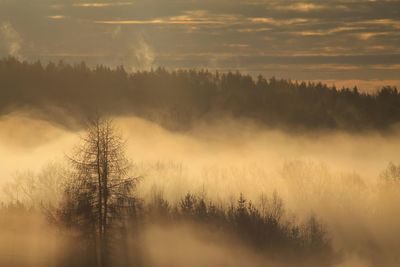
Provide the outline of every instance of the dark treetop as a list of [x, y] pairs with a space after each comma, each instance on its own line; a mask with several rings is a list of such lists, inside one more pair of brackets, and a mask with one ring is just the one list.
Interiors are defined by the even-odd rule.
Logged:
[[19, 61], [13, 58], [0, 59], [0, 114], [23, 108], [34, 109], [54, 121], [68, 126], [67, 114], [69, 118], [81, 118], [94, 111], [100, 111], [109, 115], [134, 115], [155, 121], [166, 127], [178, 130], [187, 129], [200, 120], [216, 120], [227, 117], [246, 119], [270, 127], [281, 127], [289, 129], [335, 129], [355, 131], [366, 130], [383, 130], [400, 121], [400, 94], [396, 87], [384, 87], [374, 94], [362, 93], [356, 88], [346, 88], [338, 89], [319, 83], [307, 83], [273, 78], [267, 79], [261, 76], [255, 79], [250, 76], [239, 73], [212, 73], [206, 70], [186, 70], [168, 71], [162, 68], [149, 71], [139, 71], [132, 73], [127, 73], [122, 66], [114, 69], [104, 66], [90, 68], [84, 63], [72, 65], [61, 62], [44, 65], [39, 62], [32, 63]]

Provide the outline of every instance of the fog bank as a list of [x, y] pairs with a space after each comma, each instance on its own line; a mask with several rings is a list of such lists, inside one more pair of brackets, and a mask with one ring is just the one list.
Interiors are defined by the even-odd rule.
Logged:
[[[213, 125], [200, 123], [190, 132], [171, 132], [153, 123], [133, 117], [114, 118], [119, 132], [127, 139], [127, 153], [134, 165], [133, 173], [142, 177], [139, 187], [139, 195], [147, 200], [156, 190], [173, 203], [189, 192], [201, 195], [213, 201], [230, 206], [241, 192], [258, 207], [262, 208], [264, 196], [276, 192], [284, 201], [288, 216], [293, 216], [300, 220], [313, 213], [326, 225], [336, 251], [342, 252], [343, 260], [337, 265], [342, 267], [351, 266], [397, 266], [400, 235], [400, 217], [398, 212], [400, 208], [399, 187], [383, 183], [380, 175], [390, 161], [398, 163], [400, 147], [399, 132], [384, 135], [376, 133], [362, 134], [351, 134], [340, 132], [292, 133], [262, 128], [249, 122], [228, 120]], [[0, 172], [3, 185], [19, 176], [39, 175], [50, 162], [66, 162], [65, 156], [73, 152], [73, 148], [79, 141], [80, 132], [73, 132], [23, 114], [11, 114], [0, 119], [0, 157], [2, 164]], [[148, 252], [154, 266], [161, 267], [173, 262], [178, 266], [184, 266], [187, 260], [193, 266], [203, 266], [205, 262], [190, 250], [183, 258], [173, 251], [192, 247], [204, 251], [211, 259], [210, 267], [225, 263], [229, 266], [240, 266], [241, 259], [236, 260], [234, 250], [242, 251], [243, 259], [251, 258], [255, 266], [264, 261], [252, 252], [222, 244], [220, 248], [209, 248], [210, 244], [198, 239], [190, 229], [178, 226], [164, 231], [156, 225], [143, 235], [152, 250]], [[176, 243], [177, 231], [181, 233], [176, 247], [171, 247], [170, 254], [164, 250], [168, 243]], [[153, 238], [161, 238], [157, 245], [152, 242]], [[213, 241], [211, 246], [218, 246]], [[226, 257], [232, 262], [225, 262]]]

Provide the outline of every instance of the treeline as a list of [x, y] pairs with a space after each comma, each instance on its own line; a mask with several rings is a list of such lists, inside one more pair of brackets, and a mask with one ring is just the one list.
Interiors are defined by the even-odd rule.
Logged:
[[312, 262], [330, 264], [335, 256], [331, 246], [331, 242], [323, 225], [313, 216], [309, 217], [307, 221], [300, 223], [293, 219], [288, 219], [283, 202], [276, 193], [269, 197], [263, 196], [263, 203], [255, 205], [241, 194], [235, 203], [225, 206], [216, 204], [201, 196], [188, 193], [177, 204], [172, 205], [159, 194], [155, 194], [145, 209], [146, 215], [145, 217], [166, 223], [175, 223], [180, 220], [205, 225], [209, 229], [236, 236], [247, 245], [263, 253], [270, 259], [287, 263], [293, 261], [299, 266], [308, 265]]
[[131, 73], [126, 72], [122, 66], [112, 69], [102, 65], [90, 68], [84, 63], [72, 65], [61, 62], [44, 64], [37, 62], [32, 63], [19, 61], [13, 58], [5, 58], [0, 61], [0, 114], [19, 108], [34, 108], [55, 121], [65, 124], [67, 120], [61, 114], [67, 114], [76, 118], [84, 117], [95, 110], [100, 110], [107, 115], [124, 115], [131, 114], [156, 121], [169, 128], [187, 129], [199, 120], [217, 120], [226, 116], [252, 120], [265, 126], [310, 129], [342, 129], [346, 130], [385, 129], [400, 121], [400, 94], [396, 87], [384, 87], [375, 93], [369, 94], [361, 92], [356, 88], [345, 88], [339, 89], [319, 83], [296, 82], [273, 78], [267, 79], [261, 76], [255, 79], [250, 76], [239, 73], [212, 73], [206, 70], [188, 70], [168, 71], [162, 68]]
[[[252, 250], [269, 261], [279, 265], [314, 266], [330, 266], [339, 259], [339, 255], [333, 252], [330, 240], [322, 224], [314, 216], [301, 223], [289, 218], [285, 213], [282, 200], [276, 195], [268, 198], [268, 203], [263, 208], [255, 206], [241, 195], [236, 202], [227, 206], [214, 203], [199, 195], [188, 194], [175, 204], [170, 203], [158, 192], [148, 201], [139, 201], [123, 217], [114, 222], [108, 233], [107, 250], [101, 250], [108, 262], [103, 262], [102, 266], [147, 266], [151, 260], [147, 258], [145, 244], [141, 243], [142, 236], [146, 231], [148, 226], [159, 225], [168, 232], [169, 226], [189, 225], [193, 230], [205, 234], [217, 236], [233, 238], [237, 244]], [[63, 249], [53, 261], [53, 266], [99, 266], [96, 251], [97, 244], [91, 228], [76, 228], [79, 222], [79, 218], [74, 218], [70, 221], [61, 220], [56, 221], [49, 217], [49, 223], [59, 229], [59, 242], [63, 242], [61, 237], [67, 238], [70, 245], [57, 244]], [[35, 229], [35, 220], [30, 218], [37, 216], [38, 207], [34, 208], [19, 202], [0, 204], [0, 225], [4, 226], [2, 232], [25, 231], [28, 229]], [[42, 228], [42, 239], [48, 238]], [[38, 210], [48, 215], [49, 210]], [[0, 258], [0, 264], [5, 259]]]

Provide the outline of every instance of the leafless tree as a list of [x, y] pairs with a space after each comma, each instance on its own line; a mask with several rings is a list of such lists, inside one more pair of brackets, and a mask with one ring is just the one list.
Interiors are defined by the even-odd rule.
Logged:
[[125, 143], [121, 136], [117, 134], [111, 120], [97, 117], [89, 121], [86, 134], [82, 138], [81, 143], [77, 148], [73, 156], [69, 158], [72, 166], [71, 179], [66, 186], [65, 195], [65, 200], [61, 214], [63, 221], [72, 228], [78, 229], [80, 233], [86, 234], [93, 242], [95, 249], [96, 257], [95, 266], [107, 266], [110, 247], [110, 231], [120, 222], [123, 217], [135, 208], [136, 201], [133, 192], [139, 177], [133, 177], [129, 176], [131, 165], [125, 154]]

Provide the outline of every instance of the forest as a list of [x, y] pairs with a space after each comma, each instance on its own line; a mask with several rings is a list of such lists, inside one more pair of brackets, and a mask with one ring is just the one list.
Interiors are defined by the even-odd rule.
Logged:
[[4, 114], [14, 109], [35, 109], [37, 113], [65, 126], [72, 127], [71, 122], [67, 117], [83, 118], [89, 113], [95, 113], [98, 109], [104, 114], [113, 116], [124, 115], [132, 115], [151, 120], [169, 129], [178, 130], [187, 130], [200, 121], [213, 121], [229, 117], [248, 120], [267, 127], [295, 130], [313, 130], [317, 129], [355, 131], [388, 130], [400, 120], [400, 94], [397, 88], [386, 86], [373, 93], [367, 93], [357, 88], [337, 88], [318, 83], [302, 82], [259, 76], [255, 79], [248, 75], [237, 72], [213, 73], [206, 70], [167, 70], [163, 68], [128, 73], [123, 66], [112, 68], [101, 65], [91, 68], [83, 62], [79, 64], [70, 64], [62, 62], [43, 64], [39, 62], [28, 62], [9, 57], [0, 60], [0, 112]]
[[359, 88], [335, 88], [323, 84], [252, 76], [235, 72], [211, 72], [207, 70], [170, 70], [159, 68], [147, 71], [128, 72], [121, 66], [114, 68], [103, 66], [90, 67], [85, 64], [27, 62], [8, 57], [0, 61], [0, 266], [109, 267], [186, 267], [226, 266], [275, 267], [301, 266], [308, 267], [396, 267], [400, 261], [399, 251], [400, 166], [398, 160], [399, 143], [400, 91], [390, 86], [368, 93]]
[[[46, 227], [54, 227], [60, 235], [55, 243], [63, 248], [52, 259], [52, 266], [153, 266], [142, 250], [139, 238], [148, 225], [160, 224], [166, 227], [173, 225], [189, 225], [204, 234], [214, 236], [217, 242], [219, 237], [225, 235], [239, 243], [249, 247], [278, 266], [289, 264], [304, 266], [334, 263], [340, 255], [333, 251], [330, 239], [322, 223], [314, 215], [301, 222], [285, 213], [284, 202], [275, 191], [271, 196], [264, 195], [260, 204], [254, 204], [241, 193], [234, 202], [214, 202], [203, 195], [189, 192], [174, 204], [165, 198], [161, 190], [154, 190], [149, 198], [141, 198], [135, 190], [143, 177], [131, 176], [132, 165], [125, 152], [124, 141], [116, 132], [111, 120], [98, 117], [86, 123], [86, 131], [71, 157], [67, 157], [67, 167], [50, 166], [49, 171], [37, 177], [28, 174], [28, 180], [16, 180], [1, 189], [9, 198], [9, 202], [3, 202], [0, 208], [0, 225], [5, 236], [15, 229], [24, 233], [24, 229], [17, 226], [24, 217], [29, 223], [35, 225], [31, 220], [37, 216], [43, 216]], [[0, 263], [9, 266], [24, 266], [24, 259], [20, 263], [14, 257], [0, 257]], [[33, 266], [50, 264], [48, 259], [38, 259]], [[73, 245], [65, 246], [65, 242], [72, 242]]]

